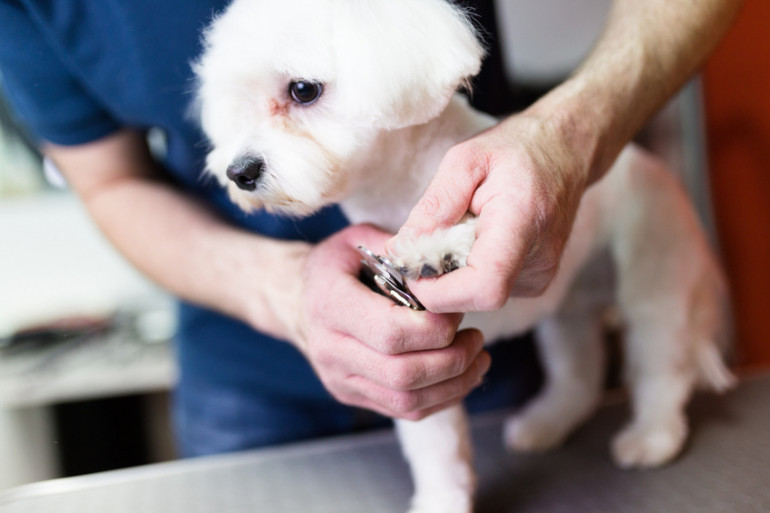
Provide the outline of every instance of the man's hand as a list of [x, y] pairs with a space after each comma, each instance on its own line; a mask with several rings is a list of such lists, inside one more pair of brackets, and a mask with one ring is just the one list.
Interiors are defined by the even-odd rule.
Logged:
[[582, 195], [586, 187], [605, 174], [621, 150], [646, 121], [701, 65], [729, 26], [740, 7], [741, 0], [706, 0], [695, 2], [684, 0], [614, 0], [604, 30], [587, 59], [571, 77], [521, 114], [510, 117], [497, 126], [449, 150], [432, 184], [399, 232], [398, 237], [430, 232], [456, 223], [468, 211], [478, 216], [478, 238], [469, 255], [468, 266], [433, 280], [420, 280], [410, 287], [427, 309], [436, 312], [494, 310], [502, 306], [511, 294], [528, 296], [543, 292], [554, 276]]
[[412, 237], [456, 224], [467, 211], [478, 216], [477, 239], [468, 258], [467, 266], [433, 280], [421, 280], [410, 285], [414, 293], [429, 310], [436, 312], [486, 311], [499, 309], [511, 295], [532, 296], [543, 292], [555, 275], [582, 194], [586, 186], [587, 166], [575, 159], [566, 146], [563, 137], [548, 120], [532, 114], [525, 113], [510, 117], [491, 129], [451, 149], [444, 158], [434, 179], [396, 237]]
[[371, 291], [358, 280], [361, 257], [355, 249], [358, 244], [380, 249], [389, 236], [370, 226], [363, 225], [348, 228], [310, 249], [304, 264], [297, 330], [293, 337], [330, 393], [343, 403], [373, 410], [388, 416], [417, 420], [460, 401], [480, 383], [490, 364], [490, 357], [483, 349], [483, 338], [477, 330], [456, 331], [463, 316], [459, 314], [439, 314], [413, 311]]

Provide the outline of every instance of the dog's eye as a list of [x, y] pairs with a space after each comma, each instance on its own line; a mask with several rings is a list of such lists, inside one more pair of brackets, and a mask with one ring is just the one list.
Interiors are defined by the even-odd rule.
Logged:
[[311, 104], [317, 100], [321, 95], [323, 91], [323, 85], [319, 83], [304, 81], [295, 81], [290, 83], [289, 88], [289, 93], [292, 99], [298, 104], [307, 105]]

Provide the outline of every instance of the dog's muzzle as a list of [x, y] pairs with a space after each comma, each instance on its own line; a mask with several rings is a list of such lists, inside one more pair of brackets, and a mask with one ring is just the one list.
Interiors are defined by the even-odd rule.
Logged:
[[263, 172], [265, 165], [263, 158], [252, 156], [243, 156], [234, 161], [227, 169], [226, 173], [227, 177], [231, 180], [241, 189], [247, 191], [254, 191]]

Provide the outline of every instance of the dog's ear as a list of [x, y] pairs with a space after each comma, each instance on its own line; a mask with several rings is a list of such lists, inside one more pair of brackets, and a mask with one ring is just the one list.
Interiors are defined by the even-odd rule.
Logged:
[[333, 33], [337, 63], [337, 92], [356, 121], [388, 129], [392, 129], [424, 123], [439, 115], [457, 89], [479, 71], [485, 51], [466, 13], [450, 2], [443, 0], [337, 0], [333, 21]]

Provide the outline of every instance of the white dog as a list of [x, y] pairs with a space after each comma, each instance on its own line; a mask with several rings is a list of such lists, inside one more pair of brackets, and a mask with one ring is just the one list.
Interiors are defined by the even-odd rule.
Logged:
[[[261, 208], [301, 216], [338, 201], [352, 223], [369, 222], [394, 232], [403, 224], [449, 147], [493, 125], [496, 119], [473, 110], [456, 90], [478, 72], [484, 51], [465, 12], [443, 0], [236, 0], [205, 34], [205, 52], [197, 64], [201, 122], [213, 146], [206, 165], [238, 205], [247, 210]], [[609, 254], [617, 271], [613, 297], [625, 324], [626, 371], [633, 407], [632, 421], [612, 441], [613, 457], [623, 467], [644, 467], [666, 463], [681, 450], [688, 430], [683, 410], [696, 383], [721, 391], [733, 382], [718, 353], [725, 290], [719, 269], [683, 191], [660, 163], [633, 146], [624, 150], [607, 176], [585, 193], [557, 276], [541, 298], [511, 299], [499, 312], [466, 314], [464, 325], [480, 328], [489, 341], [535, 328], [548, 382], [539, 396], [505, 423], [505, 443], [514, 450], [540, 450], [556, 446], [593, 411], [600, 397], [602, 381], [601, 312], [608, 304], [585, 280], [585, 271], [601, 254]], [[417, 422], [395, 421], [416, 484], [411, 512], [471, 512], [475, 484], [465, 411], [459, 405]], [[472, 218], [465, 224], [400, 246], [393, 257], [417, 276], [427, 266], [440, 271], [446, 253], [453, 255], [451, 266], [462, 265], [475, 237]]]

